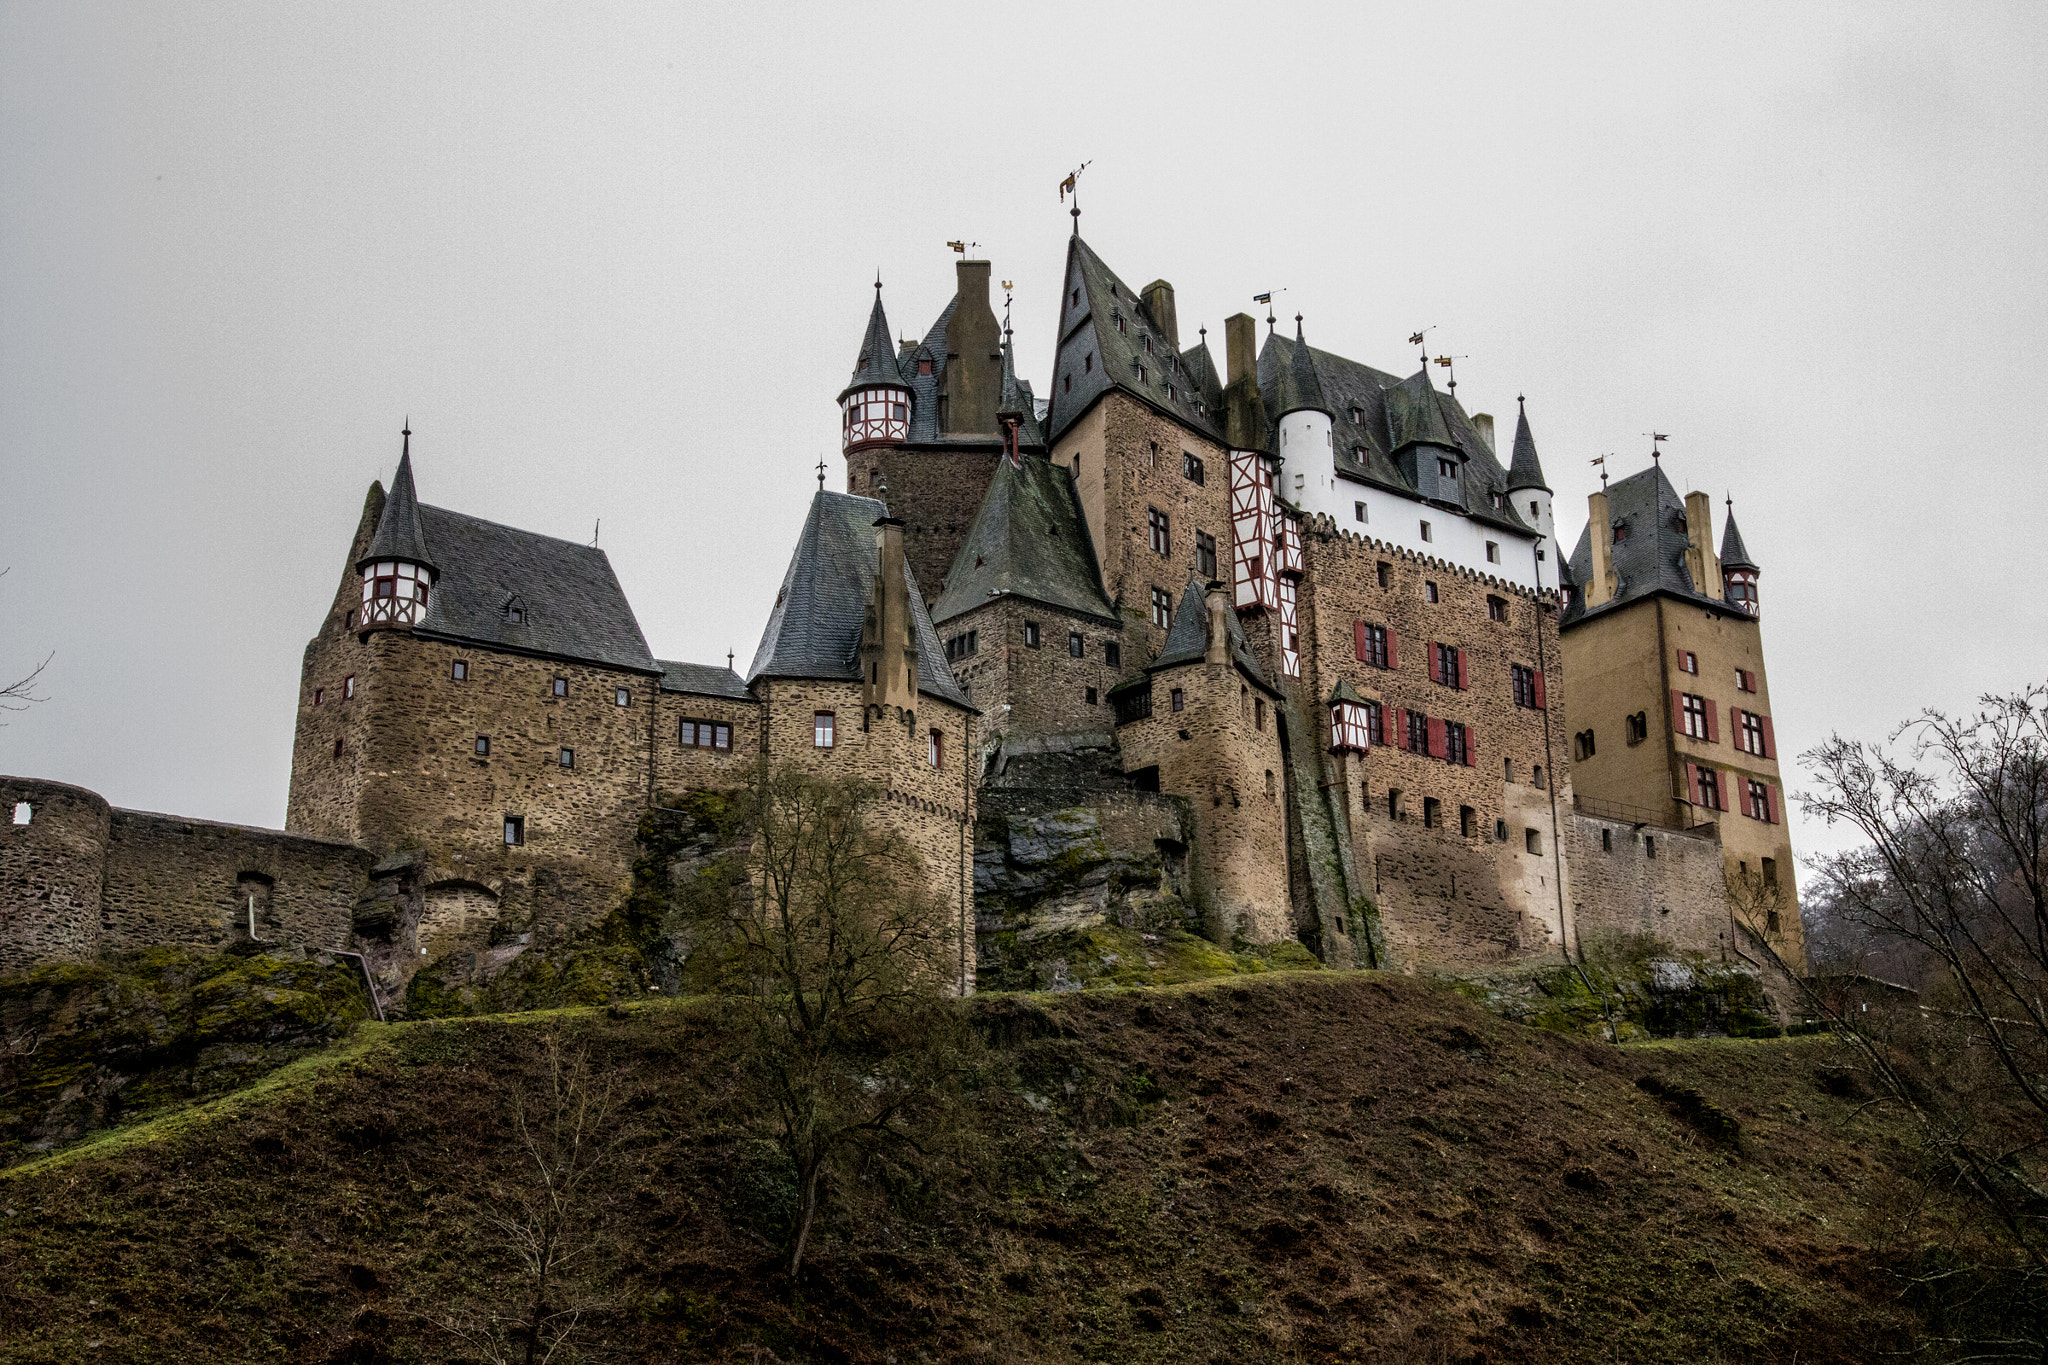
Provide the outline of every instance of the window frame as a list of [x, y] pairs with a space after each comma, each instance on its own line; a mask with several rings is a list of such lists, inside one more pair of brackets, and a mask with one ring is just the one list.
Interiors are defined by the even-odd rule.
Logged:
[[1153, 552], [1163, 557], [1170, 556], [1171, 550], [1171, 538], [1170, 515], [1156, 507], [1148, 506], [1148, 521], [1149, 543]]
[[1205, 581], [1215, 581], [1218, 577], [1218, 564], [1215, 537], [1205, 532], [1197, 531], [1195, 535], [1196, 543], [1196, 571]]
[[491, 744], [490, 736], [486, 734], [476, 734], [473, 740], [473, 757], [490, 758]]
[[1085, 637], [1079, 632], [1069, 630], [1067, 655], [1071, 658], [1078, 659], [1085, 659]]
[[1184, 689], [1176, 687], [1170, 690], [1170, 708], [1172, 712], [1179, 713], [1185, 711], [1185, 698]]
[[1023, 624], [1024, 642], [1026, 648], [1037, 649], [1042, 647], [1042, 637], [1039, 625], [1037, 621], [1025, 620]]
[[1190, 451], [1184, 449], [1183, 474], [1185, 479], [1199, 486], [1206, 486], [1205, 464], [1201, 457]]
[[1710, 736], [1707, 701], [1702, 695], [1681, 692], [1681, 715], [1683, 723], [1682, 733], [1685, 737], [1708, 743]]
[[814, 711], [814, 728], [813, 745], [814, 749], [833, 749], [836, 745], [836, 713], [830, 710]]
[[519, 847], [526, 843], [524, 816], [507, 814], [503, 818], [502, 830], [504, 847]]
[[938, 727], [932, 727], [928, 732], [927, 758], [928, 766], [935, 771], [943, 771], [944, 747], [944, 735]]
[[1163, 588], [1153, 587], [1151, 590], [1152, 624], [1161, 629], [1170, 629], [1172, 616], [1172, 603], [1170, 595]]
[[570, 747], [558, 747], [558, 763], [560, 768], [572, 771], [575, 767], [575, 750]]
[[458, 682], [468, 682], [468, 664], [466, 660], [457, 659], [451, 661], [451, 681]]

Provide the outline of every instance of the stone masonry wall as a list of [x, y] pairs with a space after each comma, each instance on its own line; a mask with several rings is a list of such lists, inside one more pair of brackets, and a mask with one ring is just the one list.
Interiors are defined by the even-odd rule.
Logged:
[[[1151, 621], [1150, 590], [1162, 588], [1177, 605], [1190, 578], [1232, 580], [1227, 450], [1120, 392], [1112, 391], [1063, 435], [1050, 458], [1069, 469], [1078, 455], [1082, 462], [1078, 486], [1108, 593], [1124, 618], [1125, 666], [1133, 669], [1151, 662], [1163, 645], [1167, 629]], [[1151, 548], [1148, 511], [1155, 508], [1169, 516], [1169, 551], [1162, 556]], [[1213, 574], [1199, 571], [1197, 532], [1214, 538], [1218, 563]], [[1198, 484], [1186, 476], [1184, 455], [1190, 452], [1202, 461], [1204, 479]]]
[[352, 907], [367, 884], [374, 855], [350, 844], [276, 831], [117, 808], [112, 812], [102, 899], [103, 947], [113, 952], [168, 943], [222, 945], [246, 939], [252, 898], [259, 940], [336, 949], [349, 944]]
[[320, 837], [360, 841], [358, 818], [366, 769], [364, 755], [366, 711], [346, 694], [350, 677], [361, 683], [371, 665], [369, 647], [351, 627], [360, 602], [361, 580], [354, 566], [366, 552], [386, 500], [382, 487], [372, 482], [330, 606], [304, 652], [294, 731], [292, 770], [285, 823], [288, 830]]
[[[654, 731], [655, 785], [658, 792], [677, 792], [694, 789], [730, 789], [744, 782], [747, 769], [760, 757], [762, 706], [757, 702], [666, 691], [659, 694], [659, 717]], [[687, 746], [680, 743], [680, 725], [687, 720], [729, 724], [732, 728], [732, 744], [729, 750]]]
[[1723, 875], [1723, 851], [1712, 830], [1694, 834], [1575, 813], [1568, 821], [1576, 946], [1582, 949], [1604, 938], [1653, 934], [1678, 948], [1703, 952], [1725, 952], [1731, 923]]
[[[915, 716], [885, 715], [862, 729], [862, 688], [859, 682], [763, 679], [755, 686], [764, 703], [761, 754], [772, 765], [789, 764], [870, 783], [883, 794], [877, 814], [921, 860], [928, 889], [942, 909], [954, 945], [959, 988], [971, 991], [975, 968], [972, 885], [973, 833], [975, 817], [975, 716], [955, 706], [921, 694]], [[834, 714], [834, 745], [828, 750], [814, 744], [814, 716], [821, 710]], [[938, 729], [942, 743], [941, 765], [935, 769], [927, 761], [928, 731]]]
[[[1378, 906], [1392, 966], [1473, 966], [1556, 952], [1562, 935], [1559, 882], [1569, 900], [1569, 869], [1560, 865], [1550, 813], [1550, 787], [1556, 785], [1560, 809], [1570, 810], [1569, 762], [1557, 715], [1546, 738], [1546, 711], [1515, 705], [1509, 666], [1520, 663], [1544, 671], [1547, 707], [1558, 713], [1566, 687], [1554, 634], [1556, 613], [1517, 587], [1335, 528], [1325, 519], [1312, 519], [1304, 537], [1305, 576], [1298, 599], [1304, 685], [1321, 703], [1341, 679], [1383, 708], [1387, 741], [1364, 756], [1348, 755], [1342, 763], [1346, 817], [1359, 876]], [[1464, 723], [1473, 742], [1469, 766], [1402, 750], [1395, 742], [1396, 709]], [[1359, 621], [1388, 626], [1394, 634], [1394, 668], [1380, 669], [1358, 659], [1354, 627]], [[1430, 680], [1429, 646], [1435, 642], [1465, 650], [1465, 686], [1455, 688]], [[1317, 744], [1330, 744], [1327, 709], [1319, 706]], [[1501, 602], [1507, 620], [1492, 620], [1488, 598]], [[1533, 783], [1540, 765], [1544, 786]]]
[[[0, 777], [0, 973], [19, 971], [43, 962], [87, 960], [102, 950], [101, 897], [111, 813], [108, 803], [95, 792], [66, 784], [15, 777]], [[12, 823], [18, 804], [29, 806], [29, 823]]]
[[[975, 631], [977, 652], [954, 661], [955, 677], [983, 715], [983, 742], [986, 746], [1009, 734], [1039, 738], [1055, 735], [1107, 734], [1114, 723], [1107, 692], [1131, 674], [1127, 660], [1115, 668], [1108, 664], [1106, 646], [1113, 643], [1121, 650], [1121, 633], [1097, 619], [1058, 610], [1016, 598], [1002, 598], [947, 622], [939, 633], [947, 642]], [[1035, 648], [1026, 644], [1026, 623], [1037, 624], [1039, 643]], [[1069, 633], [1082, 636], [1082, 656], [1077, 658], [1070, 653]]]
[[920, 592], [928, 604], [936, 600], [973, 522], [994, 473], [999, 455], [993, 447], [946, 450], [874, 448], [847, 454], [847, 492], [882, 498], [876, 482], [886, 481], [889, 514], [904, 522], [904, 548]]
[[[1197, 836], [1190, 854], [1192, 896], [1205, 913], [1209, 935], [1224, 944], [1239, 936], [1256, 943], [1273, 943], [1295, 936], [1287, 866], [1286, 820], [1281, 787], [1282, 760], [1273, 700], [1249, 686], [1233, 667], [1200, 663], [1166, 669], [1152, 677], [1153, 715], [1119, 727], [1118, 736], [1127, 772], [1157, 766], [1160, 791], [1189, 799]], [[1182, 710], [1173, 710], [1173, 690], [1182, 691]]]

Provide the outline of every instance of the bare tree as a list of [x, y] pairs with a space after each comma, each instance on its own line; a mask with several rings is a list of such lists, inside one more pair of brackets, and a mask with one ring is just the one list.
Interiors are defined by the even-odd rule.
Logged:
[[[2048, 1008], [2048, 688], [2034, 687], [2012, 695], [1983, 697], [1976, 713], [1958, 718], [1930, 710], [1897, 729], [1883, 745], [1834, 737], [1801, 758], [1818, 787], [1800, 798], [1805, 809], [1858, 830], [1868, 844], [1815, 862], [1812, 889], [1864, 951], [1919, 965], [1926, 986], [1917, 1004], [1871, 1009], [1870, 1002], [1810, 989], [1809, 1001], [1856, 1049], [1879, 1096], [1907, 1112], [1945, 1180], [1968, 1192], [2019, 1265], [2032, 1323], [2048, 1314]], [[1979, 1353], [1970, 1358], [2042, 1358], [2048, 1343], [2024, 1336], [1955, 1346]]]
[[796, 1209], [788, 1240], [787, 1268], [793, 1283], [801, 1270], [834, 1162], [860, 1154], [882, 1162], [933, 1158], [958, 1111], [950, 1103], [971, 1054], [969, 1035], [945, 1001], [951, 947], [946, 915], [927, 890], [917, 855], [875, 815], [880, 794], [864, 784], [764, 766], [756, 774], [739, 813], [752, 845], [721, 885], [709, 881], [695, 908], [703, 944], [723, 958], [726, 987], [741, 1000], [753, 1035], [749, 1063], [773, 1114], [773, 1137], [795, 1173]]
[[601, 1177], [638, 1130], [620, 1121], [614, 1077], [595, 1071], [585, 1051], [569, 1049], [551, 1032], [542, 1039], [545, 1083], [514, 1095], [511, 1110], [525, 1174], [524, 1182], [484, 1215], [518, 1268], [518, 1291], [507, 1312], [501, 1307], [437, 1316], [435, 1322], [492, 1365], [539, 1365], [569, 1350], [585, 1316], [605, 1303], [594, 1287], [589, 1264], [605, 1243], [594, 1209]]
[[[53, 651], [24, 676], [0, 687], [0, 712], [21, 712], [47, 698], [36, 694], [36, 683], [54, 656]], [[11, 572], [11, 567], [0, 570], [0, 578]], [[0, 727], [7, 723], [0, 720]]]

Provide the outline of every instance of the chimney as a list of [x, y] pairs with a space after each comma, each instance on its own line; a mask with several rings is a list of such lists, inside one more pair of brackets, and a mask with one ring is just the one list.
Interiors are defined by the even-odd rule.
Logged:
[[1205, 603], [1207, 615], [1207, 632], [1205, 662], [1210, 665], [1226, 665], [1230, 663], [1228, 625], [1231, 610], [1230, 592], [1221, 582], [1213, 581], [1206, 586]]
[[1703, 492], [1693, 491], [1686, 496], [1686, 520], [1688, 539], [1686, 562], [1696, 590], [1707, 596], [1718, 599], [1724, 598], [1724, 589], [1718, 556], [1713, 547], [1710, 496]]
[[942, 434], [996, 439], [1000, 434], [997, 418], [1002, 378], [1001, 334], [990, 304], [991, 264], [985, 260], [962, 260], [956, 263], [957, 301], [947, 329], [947, 354], [941, 387], [945, 417]]
[[1226, 386], [1233, 386], [1246, 376], [1251, 376], [1256, 384], [1257, 349], [1256, 344], [1256, 321], [1249, 315], [1240, 313], [1227, 318], [1224, 325], [1226, 340]]
[[1612, 528], [1607, 494], [1604, 490], [1589, 495], [1589, 541], [1591, 548], [1591, 580], [1583, 586], [1585, 608], [1593, 608], [1611, 600], [1615, 594], [1615, 577], [1612, 565]]
[[1494, 419], [1492, 415], [1487, 413], [1476, 413], [1471, 416], [1471, 424], [1484, 442], [1489, 452], [1496, 452]]
[[913, 712], [917, 702], [916, 651], [906, 579], [902, 521], [885, 515], [874, 523], [877, 530], [877, 568], [861, 644], [865, 717], [885, 716], [891, 710]]
[[1155, 325], [1164, 335], [1168, 343], [1177, 354], [1179, 350], [1174, 290], [1170, 283], [1162, 279], [1145, 286], [1141, 293], [1142, 300]]

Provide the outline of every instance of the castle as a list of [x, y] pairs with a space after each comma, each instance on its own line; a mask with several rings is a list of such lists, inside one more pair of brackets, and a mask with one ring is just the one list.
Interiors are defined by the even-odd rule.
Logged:
[[754, 758], [862, 776], [882, 795], [877, 811], [916, 853], [957, 948], [960, 991], [975, 987], [981, 802], [1012, 812], [1138, 798], [1172, 811], [1177, 890], [1191, 926], [1222, 942], [1300, 941], [1331, 965], [1468, 970], [1574, 956], [1597, 935], [1653, 933], [1681, 947], [1757, 962], [1761, 943], [1795, 965], [1803, 954], [1760, 635], [1758, 571], [1729, 513], [1717, 553], [1706, 495], [1678, 496], [1657, 463], [1601, 492], [1566, 559], [1526, 409], [1502, 463], [1492, 421], [1433, 384], [1427, 359], [1407, 378], [1325, 351], [1242, 314], [1226, 319], [1220, 368], [1203, 332], [1183, 347], [1170, 283], [1131, 288], [1078, 235], [1067, 248], [1048, 396], [1017, 377], [1012, 330], [991, 309], [989, 262], [960, 260], [955, 296], [918, 342], [893, 338], [879, 284], [848, 384], [839, 394], [846, 492], [818, 489], [747, 671], [654, 658], [602, 551], [419, 502], [407, 432], [390, 490], [372, 483], [332, 601], [305, 652], [284, 833], [124, 811], [64, 784], [0, 777], [0, 970], [149, 943], [278, 940], [361, 951], [387, 991], [454, 953], [497, 965], [604, 918], [627, 890], [641, 816], [681, 792], [730, 788]]

